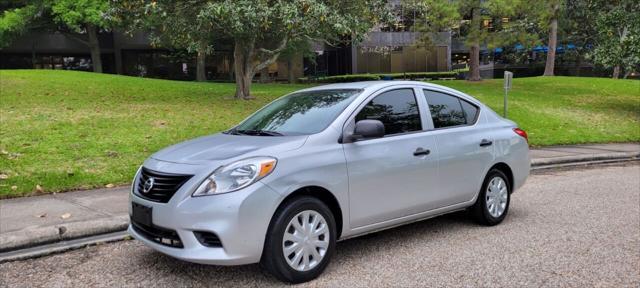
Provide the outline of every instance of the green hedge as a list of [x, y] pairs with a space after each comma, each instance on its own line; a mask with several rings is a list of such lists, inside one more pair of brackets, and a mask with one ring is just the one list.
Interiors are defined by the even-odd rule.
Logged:
[[329, 76], [316, 78], [314, 82], [323, 83], [336, 83], [349, 82], [366, 81], [370, 81], [381, 80], [380, 76], [373, 74], [350, 74], [346, 75]]
[[420, 79], [432, 79], [451, 78], [455, 78], [458, 76], [458, 72], [452, 71], [447, 72], [418, 72], [396, 73], [378, 74], [382, 79], [386, 78], [397, 79], [409, 79], [413, 80]]
[[353, 82], [364, 81], [387, 80], [395, 80], [408, 79], [412, 80], [421, 79], [431, 79], [454, 78], [458, 77], [458, 72], [453, 71], [449, 72], [419, 72], [397, 73], [360, 74], [353, 74], [319, 77], [314, 79], [306, 77], [297, 79], [300, 83], [334, 83]]

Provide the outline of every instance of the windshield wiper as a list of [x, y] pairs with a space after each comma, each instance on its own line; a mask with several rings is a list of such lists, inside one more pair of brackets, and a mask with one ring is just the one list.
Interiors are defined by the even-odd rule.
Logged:
[[225, 134], [236, 135], [242, 135], [239, 133], [238, 132], [235, 128], [233, 129], [231, 129], [223, 132], [221, 132]]
[[230, 134], [240, 134], [256, 136], [284, 136], [284, 134], [275, 131], [265, 130], [237, 130], [233, 129], [235, 130], [229, 130]]

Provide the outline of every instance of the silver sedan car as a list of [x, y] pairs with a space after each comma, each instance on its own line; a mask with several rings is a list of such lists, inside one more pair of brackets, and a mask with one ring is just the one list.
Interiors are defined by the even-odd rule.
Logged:
[[529, 174], [530, 166], [527, 134], [513, 122], [505, 119], [469, 95], [439, 85], [408, 81], [376, 81], [325, 85], [298, 91], [275, 100], [228, 131], [187, 141], [159, 151], [146, 160], [135, 176], [130, 197], [131, 235], [153, 249], [182, 260], [215, 265], [237, 265], [260, 262], [264, 268], [283, 281], [297, 283], [311, 280], [323, 272], [336, 248], [337, 241], [460, 210], [467, 210], [474, 220], [484, 225], [496, 225], [506, 217], [512, 193], [522, 186]]

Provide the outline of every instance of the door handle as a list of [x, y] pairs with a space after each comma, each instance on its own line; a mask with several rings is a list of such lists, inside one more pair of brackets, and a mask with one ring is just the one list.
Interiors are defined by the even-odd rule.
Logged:
[[430, 154], [430, 150], [428, 149], [423, 149], [422, 147], [418, 147], [413, 153], [414, 157], [415, 156], [429, 155]]
[[479, 145], [482, 147], [487, 146], [488, 146], [492, 145], [492, 141], [486, 139], [482, 139], [482, 140]]

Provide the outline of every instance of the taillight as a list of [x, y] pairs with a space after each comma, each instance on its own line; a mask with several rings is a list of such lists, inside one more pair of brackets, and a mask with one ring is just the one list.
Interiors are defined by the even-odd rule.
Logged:
[[519, 128], [514, 128], [513, 131], [520, 136], [524, 138], [527, 142], [528, 144], [528, 136], [526, 132], [526, 131], [523, 130]]

